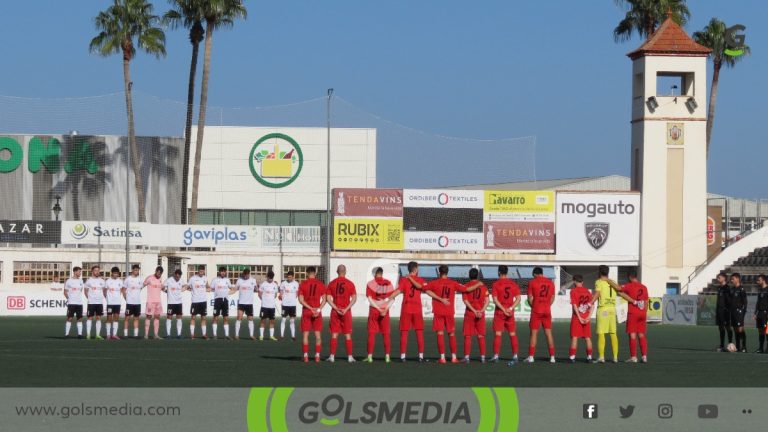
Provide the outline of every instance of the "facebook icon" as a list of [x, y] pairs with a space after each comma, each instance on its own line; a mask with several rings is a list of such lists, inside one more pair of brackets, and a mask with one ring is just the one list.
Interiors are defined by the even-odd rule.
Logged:
[[594, 419], [598, 418], [598, 405], [593, 403], [589, 403], [591, 404], [584, 404], [583, 407], [583, 418], [586, 419]]

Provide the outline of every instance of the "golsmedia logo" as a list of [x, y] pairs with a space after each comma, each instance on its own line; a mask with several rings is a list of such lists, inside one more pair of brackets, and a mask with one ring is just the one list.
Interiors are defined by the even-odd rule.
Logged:
[[75, 239], [80, 240], [84, 239], [88, 234], [89, 233], [89, 229], [87, 225], [80, 223], [78, 223], [72, 228], [70, 232], [71, 236]]
[[746, 50], [746, 44], [745, 46], [746, 37], [743, 33], [746, 29], [745, 25], [737, 24], [726, 29], [724, 37], [725, 43], [727, 47], [724, 51], [725, 54], [731, 57], [737, 57], [745, 54]]
[[232, 241], [230, 242], [246, 241], [248, 238], [246, 231], [233, 231], [226, 227], [223, 229], [214, 228], [202, 230], [193, 230], [192, 228], [188, 228], [184, 233], [184, 244], [188, 246], [192, 245], [197, 240], [205, 240], [212, 241], [217, 245], [223, 241]]

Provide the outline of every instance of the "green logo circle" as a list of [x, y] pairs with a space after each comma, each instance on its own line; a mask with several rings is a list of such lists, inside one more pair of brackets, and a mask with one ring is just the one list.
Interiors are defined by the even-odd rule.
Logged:
[[[275, 188], [280, 188], [290, 185], [300, 175], [303, 165], [303, 154], [297, 142], [289, 136], [281, 133], [271, 133], [260, 138], [252, 147], [249, 158], [249, 166], [252, 174], [257, 181], [266, 187]], [[274, 141], [267, 143], [268, 140]]]

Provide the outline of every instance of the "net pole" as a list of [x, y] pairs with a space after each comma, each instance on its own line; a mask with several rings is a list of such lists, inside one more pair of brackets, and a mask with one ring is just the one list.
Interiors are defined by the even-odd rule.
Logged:
[[326, 277], [326, 283], [330, 283], [330, 275], [331, 235], [332, 231], [331, 212], [331, 185], [330, 181], [331, 149], [331, 100], [333, 93], [333, 88], [329, 88], [327, 91], [326, 116], [327, 124], [327, 149], [326, 192], [327, 196], [326, 221], [326, 240], [325, 249], [326, 263], [325, 267]]
[[126, 141], [126, 178], [125, 189], [126, 191], [125, 214], [125, 275], [129, 275], [130, 251], [129, 240], [130, 236], [128, 235], [130, 227], [130, 211], [129, 213], [130, 205], [130, 167], [131, 162], [130, 139]]

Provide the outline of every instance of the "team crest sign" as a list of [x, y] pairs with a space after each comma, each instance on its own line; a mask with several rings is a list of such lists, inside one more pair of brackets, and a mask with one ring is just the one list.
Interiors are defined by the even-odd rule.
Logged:
[[302, 151], [298, 143], [290, 136], [280, 133], [271, 133], [260, 138], [252, 147], [249, 158], [249, 164], [251, 172], [255, 179], [264, 186], [272, 188], [281, 188], [289, 185], [294, 182], [301, 172], [304, 160]]
[[594, 222], [587, 222], [585, 225], [585, 234], [589, 243], [595, 250], [599, 250], [606, 242], [608, 238], [610, 230], [610, 223]]

